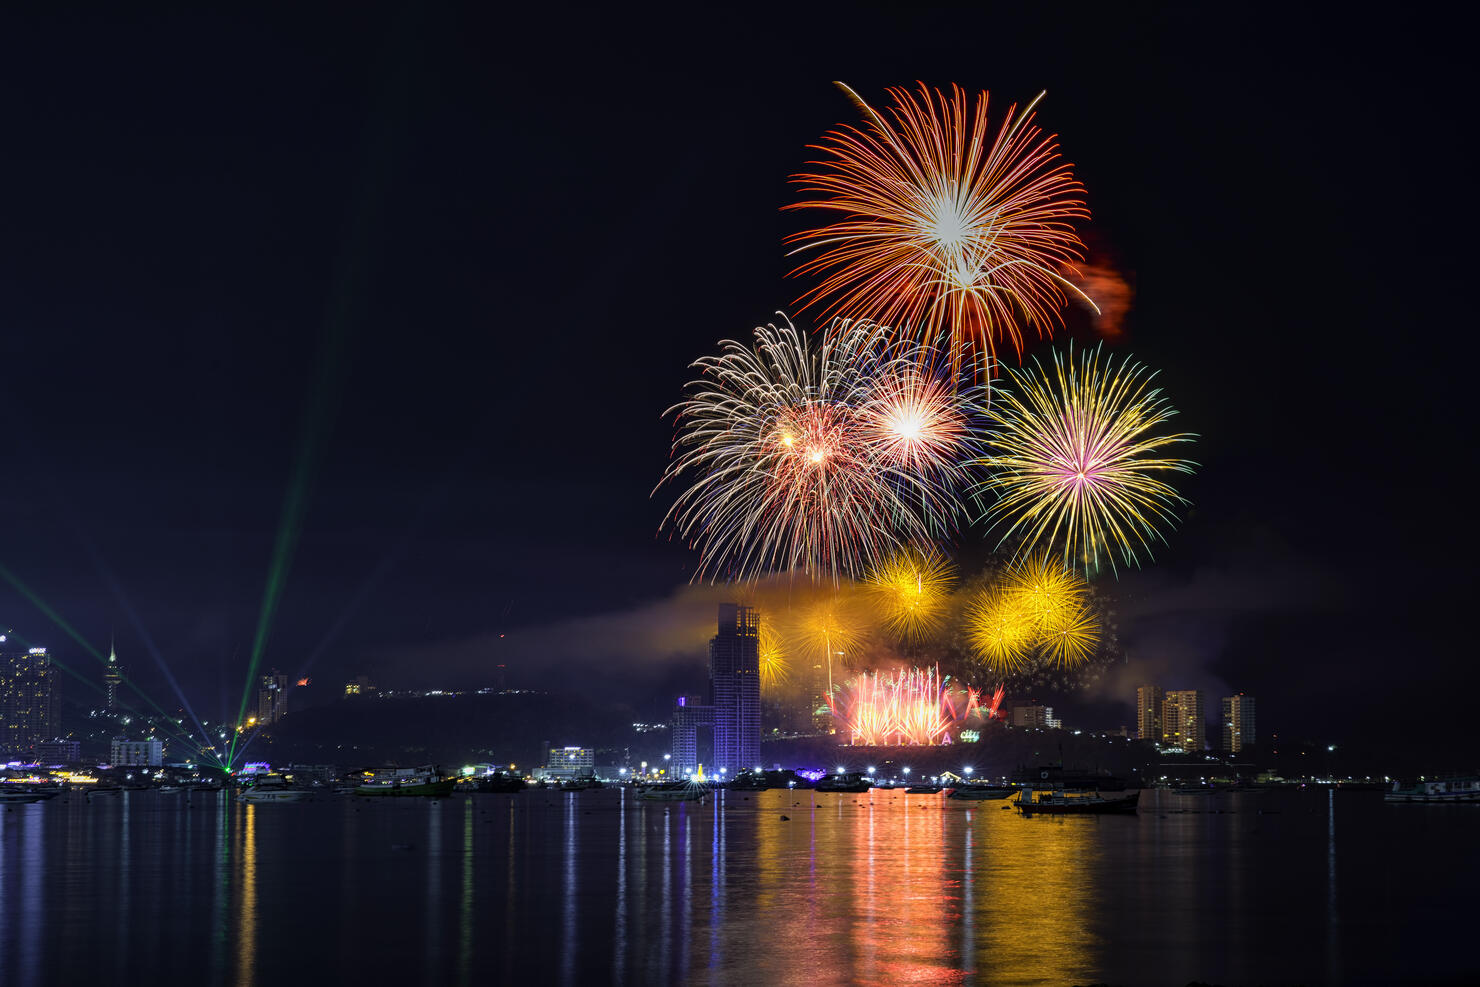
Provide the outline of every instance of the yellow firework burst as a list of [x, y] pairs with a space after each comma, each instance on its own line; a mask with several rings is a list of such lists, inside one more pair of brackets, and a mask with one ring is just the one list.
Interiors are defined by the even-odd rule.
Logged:
[[1062, 611], [1056, 616], [1054, 625], [1043, 632], [1041, 638], [1042, 652], [1046, 661], [1062, 668], [1075, 667], [1084, 663], [1093, 655], [1100, 641], [1100, 623], [1092, 608], [1086, 604]]
[[1027, 556], [1015, 564], [1008, 572], [1005, 588], [1031, 620], [1035, 633], [1045, 637], [1067, 623], [1073, 623], [1078, 613], [1085, 608], [1090, 589], [1080, 574], [1045, 552]]
[[1194, 471], [1195, 463], [1166, 455], [1170, 449], [1194, 440], [1189, 433], [1167, 434], [1165, 427], [1176, 412], [1152, 383], [1155, 375], [1137, 363], [1104, 354], [1098, 349], [1054, 355], [1052, 365], [1008, 370], [1009, 380], [997, 389], [989, 413], [988, 453], [981, 462], [990, 476], [984, 491], [996, 497], [985, 518], [1004, 527], [1003, 538], [1019, 533], [1027, 548], [1052, 548], [1090, 573], [1119, 559], [1134, 566], [1176, 521], [1177, 509], [1187, 503], [1166, 480]]
[[980, 658], [994, 671], [1011, 673], [1025, 668], [1039, 639], [1033, 617], [1015, 593], [1000, 587], [989, 587], [980, 591], [969, 604], [966, 614], [966, 625], [969, 642]]
[[760, 620], [758, 637], [760, 678], [762, 690], [771, 689], [786, 683], [790, 676], [790, 672], [782, 636], [776, 629], [772, 620], [763, 614]]
[[870, 572], [868, 583], [871, 598], [886, 630], [898, 637], [908, 641], [920, 641], [940, 629], [946, 615], [949, 589], [955, 577], [955, 567], [947, 558], [932, 549], [924, 552], [900, 553]]

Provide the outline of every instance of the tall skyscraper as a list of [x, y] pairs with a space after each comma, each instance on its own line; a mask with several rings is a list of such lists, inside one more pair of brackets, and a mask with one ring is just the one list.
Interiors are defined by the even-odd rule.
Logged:
[[258, 709], [257, 714], [258, 726], [263, 727], [279, 722], [286, 714], [286, 693], [289, 682], [288, 676], [275, 669], [262, 677], [258, 697]]
[[1255, 713], [1256, 703], [1254, 697], [1240, 693], [1234, 696], [1222, 698], [1222, 729], [1221, 746], [1224, 751], [1237, 753], [1256, 744]]
[[0, 751], [15, 754], [32, 754], [37, 744], [58, 737], [60, 732], [58, 693], [55, 668], [46, 648], [36, 647], [27, 651], [0, 654]]
[[1203, 751], [1205, 744], [1204, 700], [1202, 691], [1192, 690], [1170, 690], [1165, 693], [1162, 708], [1162, 738], [1164, 745], [1190, 751]]
[[1153, 685], [1145, 685], [1137, 688], [1137, 735], [1139, 739], [1159, 742], [1162, 738], [1162, 709], [1164, 693], [1160, 687]]
[[110, 653], [104, 673], [107, 709], [112, 710], [119, 710], [119, 691], [123, 681], [123, 668], [117, 661], [116, 650], [110, 640]]
[[760, 755], [759, 616], [752, 607], [733, 604], [719, 604], [718, 635], [710, 643], [711, 704], [714, 709], [715, 764], [711, 773], [717, 775], [723, 768], [729, 778], [758, 764]]

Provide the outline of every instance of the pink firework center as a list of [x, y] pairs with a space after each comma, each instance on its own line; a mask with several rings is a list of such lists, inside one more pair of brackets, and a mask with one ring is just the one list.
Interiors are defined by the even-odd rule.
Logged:
[[[842, 721], [854, 745], [867, 746], [939, 745], [950, 742], [950, 730], [957, 722], [983, 712], [977, 690], [953, 685], [939, 674], [938, 665], [925, 669], [918, 668], [887, 674], [866, 673], [856, 677], [828, 701], [834, 715]], [[995, 702], [1000, 703], [1000, 690]]]

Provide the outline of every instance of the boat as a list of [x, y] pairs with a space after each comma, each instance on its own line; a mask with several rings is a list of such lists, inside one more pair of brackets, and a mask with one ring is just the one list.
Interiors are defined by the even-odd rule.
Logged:
[[275, 802], [294, 802], [303, 801], [309, 798], [314, 794], [310, 790], [286, 787], [268, 786], [255, 786], [241, 792], [238, 796], [238, 800], [250, 803]]
[[8, 785], [0, 785], [0, 804], [29, 804], [49, 800], [59, 794], [59, 790], [52, 786], [26, 785]]
[[121, 786], [114, 785], [110, 786], [99, 786], [86, 789], [86, 796], [89, 801], [95, 797], [107, 797], [118, 796], [122, 794], [124, 790]]
[[1034, 801], [1026, 789], [1015, 803], [1024, 816], [1039, 814], [1132, 814], [1136, 812], [1140, 791], [1135, 791], [1128, 796], [1106, 799], [1097, 793], [1085, 795], [1068, 795], [1064, 791], [1044, 792], [1038, 800]]
[[1480, 777], [1466, 776], [1430, 780], [1426, 779], [1405, 787], [1399, 782], [1395, 781], [1391, 790], [1384, 793], [1384, 802], [1393, 804], [1410, 803], [1441, 804], [1480, 804]]
[[815, 790], [821, 792], [861, 793], [868, 791], [872, 786], [872, 782], [861, 772], [845, 772], [826, 776], [816, 783]]
[[585, 776], [569, 779], [561, 783], [560, 787], [562, 791], [582, 791], [603, 788], [603, 783], [593, 776]]
[[182, 792], [183, 788], [179, 786], [169, 785], [159, 786], [157, 790], [160, 794], [178, 794]]
[[355, 794], [360, 796], [427, 797], [449, 797], [452, 793], [457, 779], [446, 776], [430, 765], [414, 769], [388, 768], [375, 772], [371, 780], [356, 787]]
[[526, 783], [524, 778], [510, 774], [496, 773], [475, 780], [475, 791], [487, 793], [516, 793], [525, 789]]
[[941, 785], [923, 784], [911, 786], [905, 789], [905, 794], [939, 794], [943, 789]]
[[708, 790], [703, 784], [681, 781], [673, 781], [638, 787], [636, 797], [642, 800], [659, 801], [698, 801], [704, 798]]
[[949, 790], [947, 797], [952, 799], [965, 800], [1003, 800], [1011, 796], [1017, 790], [1011, 786], [999, 786], [976, 784], [968, 784], [955, 787]]

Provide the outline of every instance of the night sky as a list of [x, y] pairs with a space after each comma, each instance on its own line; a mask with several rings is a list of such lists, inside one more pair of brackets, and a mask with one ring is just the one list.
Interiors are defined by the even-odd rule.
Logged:
[[[1153, 564], [1112, 584], [1128, 663], [1078, 704], [1084, 726], [1119, 726], [1138, 680], [1258, 694], [1262, 727], [1350, 745], [1396, 734], [1398, 743], [1474, 746], [1459, 709], [1473, 687], [1471, 435], [1473, 166], [1463, 148], [1472, 113], [1458, 30], [1393, 9], [1372, 25], [1283, 5], [1259, 12], [1106, 6], [1030, 13], [1000, 4], [915, 11], [844, 5], [778, 14], [688, 6], [663, 19], [614, 6], [593, 14], [541, 4], [538, 12], [372, 14], [353, 6], [326, 16], [0, 17], [0, 359], [4, 380], [0, 564], [102, 652], [112, 632], [132, 676], [164, 705], [175, 706], [141, 626], [203, 717], [235, 712], [286, 501], [297, 477], [302, 521], [263, 661], [337, 690], [344, 676], [368, 671], [384, 686], [481, 686], [501, 661], [515, 683], [572, 687], [661, 707], [699, 665], [713, 595], [685, 589], [697, 556], [656, 532], [671, 495], [648, 496], [664, 467], [687, 363], [793, 304], [809, 282], [789, 278], [782, 240], [802, 218], [780, 212], [811, 140], [858, 115], [831, 79], [882, 103], [884, 86], [925, 83], [991, 90], [998, 111], [1048, 90], [1038, 114], [1088, 189], [1094, 254], [1134, 284], [1135, 302], [1113, 347], [1158, 368], [1202, 469], [1181, 486], [1196, 506]], [[94, 661], [11, 584], [0, 584], [0, 623], [91, 676]]]

